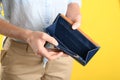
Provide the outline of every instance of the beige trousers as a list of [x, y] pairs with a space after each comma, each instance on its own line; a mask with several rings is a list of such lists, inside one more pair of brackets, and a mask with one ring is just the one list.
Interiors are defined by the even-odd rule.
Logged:
[[49, 61], [48, 62], [45, 68], [43, 66], [43, 57], [40, 57], [34, 54], [31, 48], [28, 44], [16, 42], [12, 40], [8, 40], [10, 41], [6, 41], [5, 46], [6, 46], [5, 49], [7, 50], [2, 51], [1, 58], [3, 72], [2, 73], [2, 80], [70, 80], [71, 75], [72, 65], [73, 61], [71, 57], [61, 57], [55, 60]]

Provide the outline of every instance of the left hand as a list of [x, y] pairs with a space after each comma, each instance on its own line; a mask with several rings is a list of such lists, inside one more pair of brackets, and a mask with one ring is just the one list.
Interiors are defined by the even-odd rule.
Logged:
[[74, 20], [74, 22], [72, 26], [73, 31], [74, 30], [80, 27], [81, 25], [81, 16], [79, 14]]
[[80, 8], [78, 4], [76, 3], [70, 3], [68, 6], [68, 7], [67, 11], [66, 16], [74, 22], [73, 26], [72, 24], [72, 29], [74, 30], [78, 28], [79, 26], [80, 28], [81, 23], [81, 19]]

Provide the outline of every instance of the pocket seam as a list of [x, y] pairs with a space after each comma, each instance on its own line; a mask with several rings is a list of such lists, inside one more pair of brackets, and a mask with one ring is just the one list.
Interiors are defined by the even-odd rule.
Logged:
[[7, 53], [7, 51], [5, 50], [1, 50], [1, 63], [5, 57]]

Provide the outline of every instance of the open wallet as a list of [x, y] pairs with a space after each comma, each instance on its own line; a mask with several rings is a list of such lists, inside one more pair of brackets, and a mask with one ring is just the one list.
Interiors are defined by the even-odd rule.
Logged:
[[80, 29], [73, 30], [72, 27], [73, 22], [68, 18], [61, 14], [58, 14], [58, 15], [53, 23], [53, 24], [46, 28], [46, 32], [51, 36], [53, 37], [58, 41], [59, 45], [55, 47], [58, 49], [64, 52], [69, 55], [80, 63], [84, 66], [85, 66], [96, 53], [99, 49], [101, 47], [97, 44]]

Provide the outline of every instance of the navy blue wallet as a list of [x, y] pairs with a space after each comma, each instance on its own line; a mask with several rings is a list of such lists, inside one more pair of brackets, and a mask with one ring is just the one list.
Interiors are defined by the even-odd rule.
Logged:
[[60, 50], [61, 50], [72, 57], [80, 63], [85, 66], [89, 61], [96, 53], [99, 50], [100, 46], [96, 44], [92, 39], [91, 41], [91, 38], [86, 35], [81, 29], [73, 30], [72, 27], [73, 22], [68, 18], [61, 14], [58, 14], [58, 15], [53, 23], [53, 24], [46, 28], [46, 32], [51, 36], [53, 37], [58, 41], [59, 45], [55, 47]]

